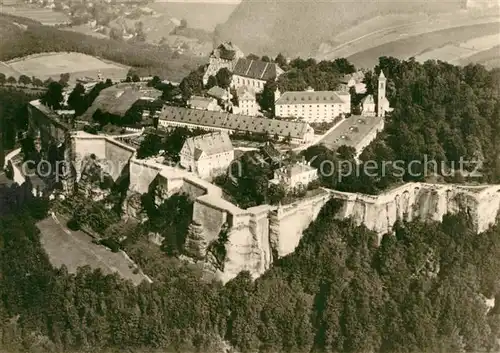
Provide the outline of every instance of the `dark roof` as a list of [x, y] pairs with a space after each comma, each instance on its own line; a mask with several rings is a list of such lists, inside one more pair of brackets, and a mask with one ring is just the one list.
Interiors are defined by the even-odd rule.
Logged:
[[377, 117], [351, 116], [340, 123], [336, 129], [331, 132], [321, 140], [321, 143], [328, 147], [328, 148], [335, 149], [343, 145], [349, 146], [357, 148], [359, 144], [380, 122], [384, 118]]
[[283, 93], [279, 99], [275, 103], [276, 105], [287, 104], [316, 104], [327, 103], [340, 104], [345, 103], [345, 100], [341, 98], [342, 92], [334, 91], [303, 91], [301, 92], [287, 92]]
[[262, 153], [267, 157], [271, 158], [270, 159], [278, 161], [281, 160], [282, 155], [281, 154], [279, 150], [277, 150], [275, 146], [271, 142], [267, 142], [265, 145], [260, 148], [261, 152]]
[[280, 75], [283, 71], [274, 63], [266, 62], [258, 60], [252, 60], [244, 58], [240, 58], [237, 62], [233, 71], [233, 74], [245, 77], [267, 81], [267, 80], [275, 78]]
[[228, 94], [228, 92], [222, 88], [218, 86], [214, 86], [208, 90], [207, 95], [220, 99], [221, 99]]
[[160, 115], [160, 119], [174, 122], [198, 125], [202, 126], [235, 130], [242, 132], [259, 133], [267, 133], [272, 136], [275, 134], [285, 137], [289, 135], [293, 138], [297, 138], [302, 139], [307, 132], [311, 129], [307, 123], [247, 116], [222, 112], [217, 112], [197, 110], [170, 106], [164, 106]]
[[231, 151], [233, 150], [232, 144], [228, 134], [221, 132], [215, 132], [189, 138], [185, 141], [185, 146], [191, 150], [194, 157], [197, 161], [204, 152], [208, 156], [214, 155]]

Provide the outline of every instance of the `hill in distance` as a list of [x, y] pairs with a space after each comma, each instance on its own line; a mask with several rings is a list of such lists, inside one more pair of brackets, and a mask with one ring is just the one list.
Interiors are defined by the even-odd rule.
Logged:
[[238, 45], [245, 53], [266, 54], [276, 55], [279, 51], [289, 56], [309, 56], [318, 49], [320, 43], [328, 41], [338, 33], [373, 17], [393, 14], [424, 13], [432, 14], [455, 11], [465, 6], [465, 0], [438, 1], [431, 0], [387, 1], [381, 0], [333, 1], [262, 0], [242, 0], [225, 23], [217, 27], [215, 33], [216, 41], [229, 40]]

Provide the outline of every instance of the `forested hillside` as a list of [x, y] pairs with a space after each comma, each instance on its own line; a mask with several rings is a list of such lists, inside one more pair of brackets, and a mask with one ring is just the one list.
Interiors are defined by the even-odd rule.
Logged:
[[276, 55], [280, 51], [289, 56], [306, 55], [317, 50], [320, 43], [329, 39], [341, 31], [362, 21], [379, 15], [417, 12], [434, 13], [441, 11], [450, 11], [459, 9], [464, 2], [459, 0], [442, 2], [434, 0], [414, 0], [402, 2], [391, 2], [375, 0], [351, 1], [306, 1], [284, 0], [271, 1], [249, 0], [243, 0], [233, 12], [226, 23], [216, 28], [216, 35], [217, 39], [231, 40], [239, 46], [245, 53], [266, 54]]
[[[200, 58], [192, 58], [174, 53], [168, 48], [138, 43], [131, 44], [126, 42], [108, 39], [101, 39], [70, 31], [62, 31], [52, 27], [41, 25], [33, 21], [6, 15], [0, 15], [0, 61], [3, 61], [32, 54], [47, 52], [77, 52], [95, 56], [138, 68], [140, 75], [156, 75], [174, 80], [179, 80], [200, 64]], [[24, 30], [20, 25], [27, 26]]]
[[[402, 61], [392, 58], [381, 57], [374, 76], [368, 76], [367, 82], [370, 90], [376, 95], [377, 75], [382, 68], [387, 77], [387, 95], [395, 111], [387, 117], [385, 130], [362, 154], [363, 160], [390, 161], [402, 160], [407, 167], [413, 161], [422, 161], [421, 165], [412, 168], [413, 177], [407, 173], [403, 176], [403, 180], [422, 180], [430, 176], [423, 167], [426, 161], [436, 161], [440, 169], [442, 165], [456, 170], [460, 169], [460, 160], [464, 160], [463, 169], [473, 171], [476, 166], [481, 166], [482, 177], [475, 176], [469, 181], [496, 183], [500, 182], [499, 160], [500, 156], [499, 142], [500, 130], [500, 70], [496, 69], [489, 71], [480, 65], [455, 66], [442, 62], [429, 61], [424, 64], [419, 64], [413, 60]], [[372, 180], [381, 185], [388, 183], [391, 176], [384, 177], [379, 175]], [[452, 174], [449, 170], [441, 170], [442, 174], [455, 178], [454, 181], [459, 182], [464, 179]], [[432, 166], [428, 170], [432, 172]]]
[[130, 353], [151, 350], [191, 352], [221, 352], [221, 339], [226, 340], [243, 352], [314, 352], [455, 353], [494, 348], [494, 337], [500, 334], [499, 308], [488, 311], [481, 294], [499, 299], [500, 247], [500, 229], [496, 226], [484, 234], [476, 235], [468, 228], [466, 215], [446, 217], [442, 224], [398, 224], [395, 236], [385, 236], [380, 247], [376, 247], [376, 235], [366, 229], [332, 219], [338, 204], [331, 201], [308, 229], [295, 253], [280, 260], [262, 277], [254, 282], [244, 272], [226, 285], [204, 281], [200, 274], [174, 260], [157, 260], [152, 268], [161, 274], [154, 283], [135, 287], [116, 276], [104, 276], [85, 267], [75, 275], [52, 269], [41, 247], [38, 232], [28, 211], [42, 217], [43, 204], [32, 205], [23, 213], [3, 217], [0, 222], [0, 307], [1, 345], [10, 352], [74, 352], [78, 351], [107, 352], [126, 347]]

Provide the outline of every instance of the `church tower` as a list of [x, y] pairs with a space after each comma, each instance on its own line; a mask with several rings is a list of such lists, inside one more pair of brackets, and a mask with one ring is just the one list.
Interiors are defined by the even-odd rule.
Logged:
[[377, 116], [380, 117], [384, 116], [386, 107], [385, 108], [386, 96], [386, 82], [387, 80], [383, 72], [381, 70], [378, 80], [377, 111]]

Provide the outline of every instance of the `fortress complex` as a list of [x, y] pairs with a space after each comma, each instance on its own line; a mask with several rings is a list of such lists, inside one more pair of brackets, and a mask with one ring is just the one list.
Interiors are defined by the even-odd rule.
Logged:
[[164, 165], [152, 160], [140, 160], [136, 158], [134, 149], [111, 138], [78, 133], [71, 136], [73, 149], [82, 157], [75, 162], [77, 171], [81, 170], [86, 154], [94, 154], [96, 159], [119, 161], [124, 167], [109, 172], [115, 179], [119, 173], [128, 172], [130, 179], [129, 190], [123, 207], [126, 217], [141, 217], [141, 195], [148, 192], [154, 192], [155, 197], [160, 200], [165, 199], [178, 192], [186, 193], [194, 200], [192, 224], [189, 228], [186, 243], [186, 250], [191, 257], [211, 262], [206, 252], [211, 243], [219, 239], [221, 232], [227, 231], [226, 254], [222, 266], [216, 267], [217, 277], [224, 281], [231, 279], [243, 270], [248, 270], [255, 278], [269, 268], [273, 260], [293, 252], [300, 241], [303, 232], [318, 215], [323, 206], [332, 198], [340, 201], [336, 215], [339, 219], [350, 218], [357, 224], [365, 226], [381, 235], [392, 231], [393, 224], [398, 220], [441, 220], [446, 213], [466, 212], [471, 218], [477, 232], [483, 231], [496, 222], [500, 207], [500, 184], [475, 187], [456, 185], [417, 183], [409, 183], [376, 196], [325, 190], [315, 195], [284, 206], [263, 205], [247, 209], [242, 209], [224, 199], [222, 189], [185, 170]]

